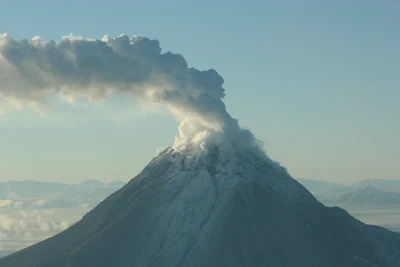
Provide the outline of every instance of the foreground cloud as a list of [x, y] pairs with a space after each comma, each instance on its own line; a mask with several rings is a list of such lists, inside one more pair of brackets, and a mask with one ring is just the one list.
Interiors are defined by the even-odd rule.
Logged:
[[12, 200], [8, 199], [3, 199], [5, 200], [0, 199], [0, 208], [3, 208], [12, 206], [13, 202]]
[[7, 254], [20, 250], [56, 234], [68, 228], [72, 224], [79, 220], [83, 214], [88, 210], [84, 209], [76, 209], [66, 212], [65, 209], [60, 210], [54, 209], [41, 210], [29, 209], [21, 210], [3, 209], [0, 213], [0, 258], [4, 253]]
[[34, 210], [32, 211], [21, 211], [17, 213], [4, 213], [0, 214], [0, 237], [7, 238], [23, 238], [46, 237], [52, 235], [66, 229], [70, 224], [66, 221], [55, 221], [51, 219], [50, 220], [51, 214], [48, 214], [49, 211], [42, 211]]

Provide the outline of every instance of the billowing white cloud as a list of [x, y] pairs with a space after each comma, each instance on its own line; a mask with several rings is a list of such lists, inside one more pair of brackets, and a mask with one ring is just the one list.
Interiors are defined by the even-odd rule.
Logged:
[[0, 198], [0, 208], [10, 207], [13, 203], [13, 201], [9, 199], [1, 200]]
[[240, 128], [237, 121], [229, 115], [223, 102], [225, 94], [223, 78], [213, 69], [202, 71], [189, 66], [181, 55], [168, 52], [163, 53], [158, 41], [139, 36], [129, 37], [125, 35], [114, 37], [105, 36], [101, 39], [90, 39], [71, 35], [64, 37], [59, 41], [43, 41], [39, 36], [29, 40], [14, 41], [8, 34], [0, 34], [0, 101], [19, 110], [26, 106], [38, 110], [55, 95], [72, 103], [80, 97], [89, 101], [105, 101], [112, 90], [138, 102], [167, 107], [182, 123], [173, 147], [177, 152], [192, 151], [207, 151], [217, 146], [228, 153], [232, 153], [232, 148], [239, 146], [264, 155], [260, 146], [249, 131]]
[[13, 205], [14, 205], [15, 208], [23, 208], [25, 205], [25, 203], [21, 201], [15, 201]]
[[9, 237], [22, 236], [35, 236], [43, 234], [53, 234], [65, 229], [68, 227], [68, 223], [65, 221], [56, 221], [52, 220], [47, 216], [45, 220], [43, 217], [45, 214], [44, 212], [35, 210], [31, 212], [26, 212], [6, 214], [4, 213], [0, 214], [0, 235]]
[[79, 220], [88, 210], [80, 208], [75, 208], [71, 209], [27, 209], [23, 210], [19, 209], [4, 209], [0, 210], [0, 255], [4, 252], [11, 252], [19, 250], [52, 236], [68, 228], [72, 224]]
[[36, 201], [33, 203], [33, 204], [38, 207], [40, 208], [41, 207], [45, 206], [48, 202], [47, 200], [41, 199]]

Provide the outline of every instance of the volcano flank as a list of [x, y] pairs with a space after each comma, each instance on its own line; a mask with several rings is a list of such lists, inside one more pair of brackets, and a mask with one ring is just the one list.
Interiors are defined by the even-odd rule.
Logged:
[[323, 266], [400, 266], [400, 239], [398, 235], [380, 227], [366, 225], [353, 218], [345, 211], [337, 207], [329, 208], [321, 204], [301, 185], [289, 176], [285, 169], [271, 161], [249, 152], [235, 151], [236, 163], [221, 160], [221, 155], [218, 149], [192, 157], [175, 152], [172, 148], [168, 148], [149, 163], [140, 174], [121, 189], [106, 199], [74, 225], [60, 234], [0, 260], [0, 267], [19, 266], [51, 267], [126, 266]]

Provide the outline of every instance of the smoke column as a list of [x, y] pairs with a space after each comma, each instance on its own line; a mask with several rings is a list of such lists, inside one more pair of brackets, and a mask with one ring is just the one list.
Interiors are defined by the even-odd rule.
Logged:
[[204, 71], [189, 67], [185, 59], [180, 55], [169, 52], [163, 53], [158, 41], [139, 36], [130, 37], [123, 35], [113, 38], [105, 35], [102, 39], [90, 39], [71, 35], [64, 37], [59, 41], [44, 41], [38, 36], [30, 40], [15, 41], [7, 34], [0, 34], [0, 103], [17, 108], [28, 107], [37, 109], [52, 97], [57, 96], [72, 103], [81, 97], [89, 101], [105, 101], [111, 91], [130, 96], [136, 101], [153, 103], [167, 107], [181, 122], [173, 147], [177, 151], [207, 151], [210, 147], [217, 146], [228, 153], [232, 153], [232, 148], [240, 147], [264, 155], [258, 143], [250, 132], [239, 127], [238, 122], [229, 115], [223, 102], [225, 94], [223, 78], [213, 69]]

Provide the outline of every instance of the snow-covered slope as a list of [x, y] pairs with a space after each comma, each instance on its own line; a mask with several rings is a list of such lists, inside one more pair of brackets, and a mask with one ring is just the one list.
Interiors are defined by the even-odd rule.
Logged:
[[210, 153], [190, 157], [167, 149], [152, 161], [140, 174], [121, 189], [110, 196], [70, 228], [54, 237], [0, 260], [0, 267], [21, 266], [50, 267], [153, 266], [307, 266], [389, 266], [400, 266], [400, 239], [398, 235], [379, 227], [364, 225], [339, 208], [328, 208], [319, 203], [303, 186], [289, 176], [285, 170], [270, 160], [248, 152], [236, 151], [233, 160], [225, 160], [217, 149]]

